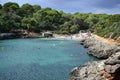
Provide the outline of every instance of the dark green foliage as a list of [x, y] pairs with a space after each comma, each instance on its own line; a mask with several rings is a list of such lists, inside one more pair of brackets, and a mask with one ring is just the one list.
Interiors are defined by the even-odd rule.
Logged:
[[19, 11], [20, 13], [19, 14], [23, 17], [31, 17], [34, 11], [33, 6], [29, 4], [23, 4]]
[[18, 12], [19, 6], [17, 3], [9, 2], [4, 4], [2, 10], [3, 8], [3, 12], [5, 12], [9, 14], [16, 13]]
[[41, 6], [37, 5], [23, 4], [20, 8], [19, 5], [17, 3], [9, 2], [8, 2], [3, 5], [4, 6], [0, 5], [0, 32], [8, 32], [12, 29], [25, 29], [31, 31], [39, 32], [41, 31], [50, 30], [56, 33], [61, 34], [71, 34], [78, 33], [80, 29], [81, 30], [91, 30], [95, 33], [101, 36], [112, 38], [116, 39], [116, 38], [120, 36], [120, 14], [109, 15], [105, 14], [99, 14], [85, 13], [81, 13], [77, 12], [74, 14], [65, 13], [62, 11], [58, 11], [48, 7], [49, 8], [41, 8]]
[[73, 33], [78, 33], [79, 32], [78, 29], [79, 31], [79, 26], [77, 25], [72, 25], [74, 26], [70, 27], [70, 32]]
[[41, 9], [41, 6], [37, 5], [33, 5], [33, 9], [34, 13]]
[[0, 11], [2, 9], [2, 5], [0, 3]]
[[53, 30], [57, 28], [57, 27], [60, 22], [60, 20], [58, 20], [62, 17], [61, 16], [58, 11], [54, 10], [53, 10], [50, 8], [44, 8], [46, 9], [42, 9], [38, 11], [35, 13], [34, 13], [33, 17], [36, 21], [38, 27], [43, 30]]
[[1, 22], [0, 25], [0, 32], [8, 32], [12, 29], [15, 29], [20, 28], [21, 18], [18, 14], [19, 9], [19, 5], [17, 3], [9, 2], [7, 3], [5, 3], [2, 8], [1, 12], [0, 21]]

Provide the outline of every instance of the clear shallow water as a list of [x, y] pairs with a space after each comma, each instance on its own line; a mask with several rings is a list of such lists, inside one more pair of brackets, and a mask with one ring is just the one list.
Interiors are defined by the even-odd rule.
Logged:
[[87, 55], [86, 53], [86, 49], [82, 47], [79, 43], [79, 41], [71, 40], [53, 39], [16, 39], [14, 40], [6, 40], [0, 41], [0, 80], [68, 80], [70, 70], [75, 67], [85, 63], [86, 62], [95, 60], [94, 58]]

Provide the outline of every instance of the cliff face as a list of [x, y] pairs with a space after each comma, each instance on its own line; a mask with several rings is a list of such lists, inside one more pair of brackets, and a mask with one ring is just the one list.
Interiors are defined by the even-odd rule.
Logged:
[[95, 61], [87, 63], [81, 66], [75, 68], [70, 72], [70, 76], [69, 80], [120, 80], [120, 44], [117, 43], [104, 41], [99, 38], [91, 37], [93, 38], [89, 38], [81, 41], [81, 44], [88, 49], [88, 54], [92, 55], [100, 59], [104, 59], [106, 60]]

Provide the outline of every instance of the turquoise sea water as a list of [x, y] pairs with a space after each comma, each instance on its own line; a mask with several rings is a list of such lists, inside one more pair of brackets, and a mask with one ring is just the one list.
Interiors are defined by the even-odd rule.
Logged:
[[86, 54], [86, 49], [81, 46], [77, 40], [66, 40], [50, 38], [48, 39], [22, 39], [4, 40], [0, 41], [0, 80], [68, 80], [70, 70], [75, 67], [85, 63], [86, 62], [96, 60]]

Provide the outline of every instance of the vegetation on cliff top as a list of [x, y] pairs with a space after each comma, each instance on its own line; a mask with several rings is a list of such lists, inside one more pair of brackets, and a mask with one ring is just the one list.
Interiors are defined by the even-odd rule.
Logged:
[[46, 30], [50, 30], [57, 33], [63, 34], [78, 33], [80, 29], [81, 30], [91, 30], [95, 32], [97, 34], [101, 36], [114, 38], [115, 39], [119, 37], [120, 35], [120, 14], [109, 15], [107, 14], [99, 14], [85, 13], [81, 13], [77, 12], [73, 14], [67, 13], [62, 12], [64, 11], [59, 11], [49, 8], [40, 8], [42, 7], [38, 5], [24, 4], [21, 6], [20, 7], [17, 3], [9, 2], [2, 5], [0, 5], [0, 32], [9, 32], [13, 29], [25, 29], [31, 31], [38, 32]]

